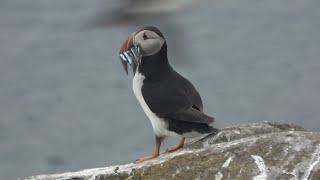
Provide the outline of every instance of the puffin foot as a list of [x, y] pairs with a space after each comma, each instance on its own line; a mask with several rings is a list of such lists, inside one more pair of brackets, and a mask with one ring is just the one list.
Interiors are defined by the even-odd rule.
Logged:
[[135, 163], [139, 163], [149, 160], [154, 159], [158, 157], [160, 153], [160, 149], [161, 143], [163, 139], [162, 137], [158, 137], [156, 136], [155, 138], [156, 142], [152, 153], [151, 155], [147, 155], [142, 157], [135, 161]]
[[175, 145], [170, 147], [165, 151], [169, 152], [173, 152], [176, 151], [184, 146], [184, 143], [185, 139], [183, 136], [178, 143], [178, 144]]
[[159, 155], [160, 154], [150, 154], [152, 155], [147, 155], [143, 156], [135, 161], [135, 163], [141, 163], [145, 161], [157, 158]]

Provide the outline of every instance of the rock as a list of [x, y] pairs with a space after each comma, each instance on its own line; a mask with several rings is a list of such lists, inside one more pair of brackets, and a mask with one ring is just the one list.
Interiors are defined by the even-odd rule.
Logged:
[[42, 180], [47, 179], [70, 180], [109, 180], [132, 179], [181, 179], [185, 180], [192, 179], [214, 179], [218, 180], [225, 179], [250, 179], [257, 180], [290, 179], [295, 180], [320, 179], [320, 133], [308, 132], [300, 126], [285, 124], [271, 123], [265, 122], [248, 124], [237, 127], [221, 129], [219, 133], [206, 136], [196, 142], [191, 143], [181, 150], [173, 153], [163, 153], [159, 158], [139, 164], [132, 163], [128, 164], [101, 168], [82, 170], [82, 171], [48, 175], [40, 175], [27, 178], [27, 180]]

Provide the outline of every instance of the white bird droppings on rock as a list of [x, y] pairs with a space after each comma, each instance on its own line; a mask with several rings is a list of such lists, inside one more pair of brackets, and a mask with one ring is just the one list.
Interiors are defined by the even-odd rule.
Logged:
[[215, 175], [215, 180], [221, 180], [223, 176], [223, 175], [220, 171], [216, 174]]
[[[226, 179], [252, 179], [256, 180], [277, 179], [289, 179], [293, 180], [308, 179], [320, 179], [320, 133], [303, 131], [297, 126], [285, 124], [279, 124], [261, 123], [258, 126], [256, 123], [233, 128], [220, 129], [220, 136], [210, 136], [183, 149], [172, 153], [162, 153], [158, 158], [138, 164], [129, 164], [112, 166], [108, 167], [83, 170], [76, 172], [57, 174], [32, 176], [25, 180], [49, 180], [86, 179], [86, 180], [123, 178], [132, 179], [172, 179], [173, 174], [177, 177], [184, 177], [190, 179], [214, 179], [219, 180]], [[293, 132], [287, 132], [287, 129], [294, 126], [297, 130]], [[231, 138], [229, 143], [226, 134]], [[259, 152], [259, 154], [252, 154], [252, 152]], [[234, 132], [239, 130], [241, 134]], [[273, 129], [273, 134], [269, 129]], [[261, 151], [262, 148], [267, 151]]]
[[251, 155], [251, 156], [254, 160], [258, 167], [260, 171], [260, 174], [254, 177], [253, 176], [253, 180], [266, 180], [267, 176], [267, 171], [264, 161], [262, 157], [257, 155]]
[[315, 165], [319, 163], [320, 159], [320, 145], [318, 145], [316, 149], [312, 155], [311, 159], [310, 164], [302, 179], [304, 180], [308, 180], [311, 173], [311, 172], [315, 166]]
[[230, 156], [224, 163], [222, 166], [222, 168], [227, 168], [232, 160], [233, 158], [233, 156]]

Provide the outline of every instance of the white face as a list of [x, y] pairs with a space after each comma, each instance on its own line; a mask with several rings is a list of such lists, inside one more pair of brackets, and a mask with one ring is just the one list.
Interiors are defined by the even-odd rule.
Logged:
[[133, 42], [133, 44], [139, 46], [142, 50], [142, 55], [144, 56], [148, 56], [153, 55], [160, 51], [165, 41], [163, 38], [156, 33], [152, 31], [148, 30], [143, 30], [134, 35]]

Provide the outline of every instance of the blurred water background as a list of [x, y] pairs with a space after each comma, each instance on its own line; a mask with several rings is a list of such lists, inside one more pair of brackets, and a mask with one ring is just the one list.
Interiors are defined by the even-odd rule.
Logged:
[[320, 89], [320, 10], [320, 0], [270, 0], [266, 1], [242, 0], [163, 1], [154, 6], [153, 1], [79, 0], [0, 0], [0, 179], [6, 180], [20, 178], [41, 173], [63, 172], [129, 162], [150, 151], [153, 144], [153, 134], [151, 125], [136, 101], [131, 89], [131, 76], [125, 76], [118, 58], [118, 47], [126, 36], [143, 25], [156, 25], [161, 29], [167, 38], [170, 60], [177, 71], [192, 81], [202, 95], [205, 111], [215, 117], [217, 127], [230, 126], [248, 122], [269, 121], [279, 121], [299, 124], [312, 131], [320, 131], [319, 93]]

